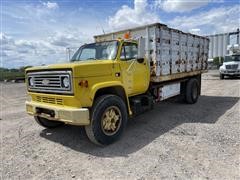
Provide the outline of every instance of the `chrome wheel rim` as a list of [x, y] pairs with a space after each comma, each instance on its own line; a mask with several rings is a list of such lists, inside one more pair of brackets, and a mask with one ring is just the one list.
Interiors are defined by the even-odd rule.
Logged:
[[102, 131], [103, 131], [105, 135], [111, 136], [117, 133], [121, 125], [122, 121], [122, 117], [121, 112], [119, 108], [115, 106], [109, 106], [104, 112], [101, 119], [101, 125]]

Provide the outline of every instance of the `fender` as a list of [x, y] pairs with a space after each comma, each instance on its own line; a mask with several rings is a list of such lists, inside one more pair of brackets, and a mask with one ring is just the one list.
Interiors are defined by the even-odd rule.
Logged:
[[106, 82], [102, 82], [94, 84], [91, 88], [90, 98], [93, 100], [91, 101], [93, 101], [98, 90], [105, 88], [116, 87], [120, 87], [124, 90], [126, 102], [128, 107], [127, 106], [129, 113], [129, 115], [132, 115], [132, 112], [130, 108], [130, 104], [129, 101], [128, 96], [125, 89], [123, 85], [120, 81], [108, 81]]

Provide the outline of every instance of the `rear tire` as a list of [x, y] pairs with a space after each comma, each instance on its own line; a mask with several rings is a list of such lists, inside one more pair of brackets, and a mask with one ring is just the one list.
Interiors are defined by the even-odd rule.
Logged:
[[200, 88], [198, 80], [195, 78], [193, 78], [189, 80], [186, 85], [185, 98], [185, 102], [189, 104], [192, 104], [196, 103], [200, 94]]
[[63, 122], [58, 121], [48, 120], [48, 119], [37, 116], [34, 116], [35, 121], [40, 125], [46, 128], [50, 128], [49, 129], [58, 127], [64, 124]]
[[224, 79], [224, 75], [222, 74], [220, 74], [220, 79]]
[[121, 136], [126, 126], [127, 122], [127, 117], [128, 117], [126, 105], [124, 101], [119, 97], [115, 95], [105, 95], [98, 97], [94, 104], [91, 113], [91, 120], [90, 125], [86, 126], [85, 125], [85, 130], [88, 137], [92, 142], [98, 145], [108, 145], [113, 143], [118, 140]]

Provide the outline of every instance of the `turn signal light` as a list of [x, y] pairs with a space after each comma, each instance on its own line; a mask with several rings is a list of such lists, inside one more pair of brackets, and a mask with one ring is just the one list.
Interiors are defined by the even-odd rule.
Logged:
[[130, 39], [130, 33], [125, 33], [124, 35], [124, 39]]
[[79, 83], [80, 86], [82, 87], [86, 87], [87, 89], [88, 85], [88, 81], [86, 80], [81, 80]]

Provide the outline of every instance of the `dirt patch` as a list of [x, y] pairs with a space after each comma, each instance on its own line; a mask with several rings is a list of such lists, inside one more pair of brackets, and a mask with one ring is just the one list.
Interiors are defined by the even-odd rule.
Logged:
[[25, 112], [25, 108], [24, 103], [26, 99], [25, 84], [2, 84], [3, 94], [0, 98], [2, 113], [0, 124], [1, 140], [1, 159], [2, 165], [0, 169], [0, 173], [3, 179], [48, 179], [52, 178], [57, 179], [240, 179], [239, 170], [240, 166], [239, 152], [240, 148], [239, 143], [239, 127], [240, 129], [239, 115], [240, 79], [232, 79], [220, 80], [215, 71], [211, 71], [202, 77], [202, 95], [197, 104], [191, 105], [182, 104], [173, 100], [160, 103], [152, 110], [132, 120], [128, 123], [128, 127], [121, 140], [110, 146], [102, 148], [90, 143], [81, 127], [70, 126], [66, 126], [51, 130], [42, 128], [34, 122], [32, 117], [28, 116]]

